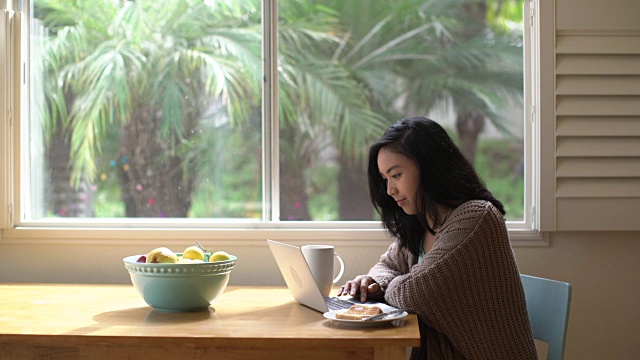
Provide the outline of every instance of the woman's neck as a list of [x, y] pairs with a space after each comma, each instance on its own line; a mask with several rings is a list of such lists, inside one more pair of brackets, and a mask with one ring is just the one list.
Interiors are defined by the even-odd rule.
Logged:
[[438, 204], [437, 207], [438, 214], [439, 216], [440, 224], [435, 224], [435, 221], [428, 214], [427, 217], [427, 222], [430, 228], [434, 230], [437, 233], [440, 227], [445, 223], [453, 209], [446, 207], [442, 205]]
[[423, 243], [423, 250], [424, 254], [426, 254], [432, 249], [435, 244], [436, 240], [435, 239], [435, 235], [428, 231], [427, 230]]
[[433, 234], [429, 231], [425, 231], [425, 236], [423, 242], [423, 250], [425, 254], [429, 252], [432, 249], [436, 242], [436, 235], [440, 229], [441, 226], [444, 225], [453, 209], [448, 208], [444, 206], [438, 204], [438, 213], [440, 218], [441, 224], [437, 226], [434, 226], [434, 221], [427, 215], [427, 220], [430, 227], [434, 230], [435, 234]]

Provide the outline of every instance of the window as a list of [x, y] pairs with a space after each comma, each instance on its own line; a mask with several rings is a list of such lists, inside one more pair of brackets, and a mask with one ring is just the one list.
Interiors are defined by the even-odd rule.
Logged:
[[530, 26], [533, 6], [523, 0], [474, 2], [462, 7], [458, 1], [278, 1], [241, 0], [233, 1], [35, 1], [26, 1], [4, 11], [2, 85], [7, 91], [0, 104], [4, 114], [13, 113], [2, 121], [2, 206], [11, 210], [0, 218], [6, 235], [46, 237], [62, 228], [76, 230], [79, 236], [118, 237], [121, 230], [136, 229], [143, 236], [190, 236], [202, 239], [222, 237], [261, 239], [277, 235], [366, 239], [384, 237], [368, 199], [365, 168], [366, 151], [388, 126], [405, 115], [425, 114], [443, 123], [474, 163], [492, 192], [506, 204], [510, 234], [536, 235], [536, 176], [535, 85], [535, 27]]

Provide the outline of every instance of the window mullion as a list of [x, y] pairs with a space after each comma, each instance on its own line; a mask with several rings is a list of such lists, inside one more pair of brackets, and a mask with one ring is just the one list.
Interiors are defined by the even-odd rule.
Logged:
[[279, 131], [278, 110], [278, 78], [277, 67], [278, 19], [277, 0], [264, 0], [262, 12], [263, 48], [263, 65], [262, 122], [262, 144], [263, 158], [262, 162], [263, 170], [262, 190], [263, 204], [263, 221], [278, 221], [280, 216], [279, 211], [279, 146], [278, 135]]
[[535, 90], [536, 80], [536, 63], [537, 51], [535, 51], [537, 26], [535, 20], [535, 0], [528, 0], [524, 2], [523, 21], [523, 38], [526, 45], [523, 50], [524, 72], [524, 135], [523, 139], [525, 183], [524, 188], [524, 224], [526, 229], [536, 230], [535, 203], [534, 198], [536, 190], [534, 182], [534, 178], [538, 172], [537, 168], [533, 166], [537, 144], [535, 129], [537, 125], [536, 116], [536, 97], [537, 91]]

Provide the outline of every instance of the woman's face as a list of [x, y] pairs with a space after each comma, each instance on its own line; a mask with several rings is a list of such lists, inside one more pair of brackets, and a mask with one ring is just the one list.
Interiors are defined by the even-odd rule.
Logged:
[[405, 156], [391, 151], [384, 147], [379, 151], [377, 159], [378, 169], [382, 177], [387, 182], [387, 194], [395, 200], [397, 205], [403, 209], [407, 214], [412, 215], [416, 213], [416, 206], [415, 201], [420, 179], [418, 168], [414, 162], [409, 158]]

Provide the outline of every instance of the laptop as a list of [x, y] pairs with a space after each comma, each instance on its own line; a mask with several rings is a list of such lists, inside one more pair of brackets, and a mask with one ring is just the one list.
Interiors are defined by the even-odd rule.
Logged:
[[362, 303], [357, 297], [349, 297], [323, 296], [313, 277], [312, 273], [305, 259], [300, 247], [268, 239], [267, 242], [276, 261], [283, 277], [294, 299], [299, 303], [310, 308], [323, 313], [334, 310], [346, 309], [355, 304], [362, 304], [378, 306], [385, 312], [396, 310], [396, 308], [384, 303], [376, 302], [368, 302]]

